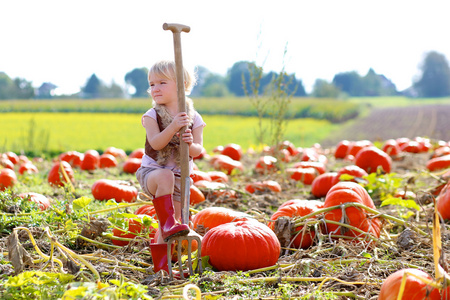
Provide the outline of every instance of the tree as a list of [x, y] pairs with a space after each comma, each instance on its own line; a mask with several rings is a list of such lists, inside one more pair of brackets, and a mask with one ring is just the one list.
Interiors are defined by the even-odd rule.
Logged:
[[82, 91], [83, 98], [96, 98], [100, 97], [101, 83], [97, 76], [93, 73], [90, 78], [88, 80]]
[[0, 99], [11, 99], [11, 93], [13, 92], [13, 88], [14, 84], [12, 80], [6, 73], [2, 72], [0, 72]]
[[[243, 85], [243, 80], [246, 82], [250, 82], [250, 75], [249, 68], [255, 64], [245, 61], [241, 61], [234, 64], [227, 74], [228, 80], [228, 88], [230, 92], [237, 96], [242, 96], [246, 95]], [[251, 91], [247, 91], [247, 95], [248, 93]]]
[[15, 78], [13, 82], [14, 82], [14, 93], [13, 97], [17, 99], [29, 99], [33, 98], [35, 94], [34, 89], [31, 83], [31, 82], [24, 80], [26, 79], [19, 78]]
[[124, 92], [122, 88], [117, 84], [113, 81], [112, 81], [110, 86], [109, 86], [102, 84], [100, 90], [100, 97], [105, 98], [123, 98], [124, 96]]
[[338, 88], [332, 83], [330, 83], [325, 80], [321, 79], [317, 79], [315, 82], [313, 89], [312, 95], [315, 97], [322, 98], [338, 98], [341, 92], [339, 88]]
[[333, 85], [341, 90], [351, 96], [362, 96], [363, 94], [363, 85], [361, 76], [355, 71], [350, 71], [352, 72], [344, 72], [336, 74], [333, 79], [332, 82]]
[[125, 82], [132, 85], [135, 89], [135, 93], [131, 96], [136, 97], [148, 97], [148, 92], [147, 92], [149, 87], [148, 78], [148, 69], [144, 67], [145, 68], [136, 68], [134, 69], [130, 72], [125, 75]]
[[444, 55], [439, 53], [435, 51], [430, 51], [426, 56], [422, 64], [421, 69], [422, 72], [421, 77], [418, 81], [413, 84], [414, 88], [418, 91], [420, 97], [444, 97], [450, 95], [450, 70], [448, 62]]

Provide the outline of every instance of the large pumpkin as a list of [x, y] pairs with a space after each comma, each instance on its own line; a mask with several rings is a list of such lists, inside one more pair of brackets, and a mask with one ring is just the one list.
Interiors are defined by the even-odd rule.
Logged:
[[208, 207], [195, 214], [192, 219], [193, 225], [194, 230], [198, 228], [200, 224], [206, 229], [211, 229], [219, 225], [226, 223], [237, 221], [247, 220], [252, 219], [251, 216], [245, 213], [236, 211], [229, 208], [221, 207]]
[[[354, 202], [362, 204], [370, 208], [375, 209], [373, 201], [367, 192], [363, 187], [356, 183], [347, 181], [349, 182], [339, 182], [330, 189], [325, 199], [324, 208], [336, 206], [343, 204], [343, 203]], [[380, 236], [381, 224], [380, 219], [369, 216], [367, 212], [364, 209], [355, 207], [347, 207], [345, 211], [346, 215], [347, 224], [378, 237]], [[346, 228], [341, 228], [339, 225], [327, 223], [327, 230], [330, 233], [352, 237], [358, 237], [362, 236], [362, 233]], [[324, 216], [326, 220], [331, 220], [337, 222], [342, 222], [342, 208], [338, 208], [331, 211], [326, 212]]]
[[[410, 269], [402, 269], [395, 272], [388, 276], [382, 284], [378, 300], [396, 300], [398, 295], [403, 276], [405, 272], [430, 280], [432, 279], [430, 275], [421, 270], [409, 268]], [[402, 299], [413, 300], [436, 299], [436, 300], [441, 299], [441, 294], [440, 296], [439, 290], [431, 287], [427, 284], [414, 276], [408, 275], [406, 278], [406, 283], [404, 289]]]
[[100, 179], [93, 184], [91, 190], [92, 194], [96, 200], [103, 200], [114, 199], [118, 202], [133, 202], [137, 199], [138, 192], [137, 188], [131, 185], [124, 181], [104, 179]]
[[216, 269], [220, 271], [236, 271], [241, 270], [243, 271], [256, 269], [275, 265], [278, 260], [281, 250], [280, 244], [274, 232], [266, 225], [256, 221], [239, 221], [220, 225], [208, 231], [203, 238], [201, 248], [202, 256], [209, 256], [209, 263]]
[[[271, 220], [275, 221], [276, 220], [281, 217], [290, 217], [288, 218], [302, 217], [312, 213], [320, 209], [323, 204], [322, 202], [311, 200], [299, 200], [287, 205], [283, 205], [272, 215]], [[310, 247], [313, 243], [315, 232], [308, 229], [304, 231], [303, 226], [299, 226], [295, 228], [295, 234], [292, 238], [296, 238], [292, 241], [292, 245], [297, 248], [301, 248], [305, 249]], [[274, 230], [274, 222], [269, 222], [269, 227]]]

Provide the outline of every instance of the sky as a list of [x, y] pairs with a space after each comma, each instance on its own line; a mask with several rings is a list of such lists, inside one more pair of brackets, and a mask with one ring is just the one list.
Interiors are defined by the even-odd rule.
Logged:
[[109, 85], [113, 82], [125, 87], [124, 76], [135, 68], [150, 68], [153, 63], [162, 59], [174, 59], [172, 32], [163, 30], [163, 23], [178, 23], [190, 26], [191, 32], [181, 34], [182, 52], [184, 65], [191, 69], [201, 65], [215, 74], [225, 75], [235, 62], [252, 61], [263, 67], [264, 72], [284, 70], [302, 80], [307, 92], [311, 91], [316, 79], [332, 80], [335, 74], [342, 72], [356, 71], [363, 77], [371, 67], [376, 73], [385, 75], [401, 90], [408, 88], [420, 74], [420, 65], [428, 51], [437, 51], [450, 60], [450, 44], [448, 40], [450, 25], [448, 0], [379, 0], [375, 1], [355, 0], [257, 0], [224, 1], [204, 0], [168, 0], [164, 1], [142, 0], [0, 0], [0, 72], [5, 72], [10, 78], [24, 78], [36, 87], [45, 82], [50, 82], [58, 86], [58, 93], [75, 93], [83, 86], [94, 72], [99, 79]]

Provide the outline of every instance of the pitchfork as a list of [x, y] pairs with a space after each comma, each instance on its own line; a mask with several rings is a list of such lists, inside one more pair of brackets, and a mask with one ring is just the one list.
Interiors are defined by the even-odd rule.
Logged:
[[[191, 30], [189, 26], [173, 23], [169, 24], [164, 22], [163, 29], [172, 31], [173, 35], [175, 59], [177, 90], [179, 112], [185, 112], [186, 110], [182, 55], [181, 48], [181, 32], [185, 32], [187, 33]], [[197, 241], [198, 247], [197, 258], [198, 256], [198, 272], [202, 274], [201, 253], [201, 236], [191, 229], [190, 232], [187, 236], [181, 236], [170, 238], [168, 241], [169, 248], [167, 246], [168, 267], [170, 279], [173, 279], [173, 275], [171, 259], [172, 255], [172, 243], [178, 242], [177, 250], [180, 275], [181, 279], [184, 279], [183, 265], [181, 260], [182, 248], [182, 242], [187, 240], [188, 244], [188, 264], [190, 275], [193, 275], [194, 270], [192, 262], [192, 241]], [[180, 153], [181, 175], [181, 197], [182, 219], [182, 223], [189, 225], [189, 212], [190, 190], [189, 163], [189, 151], [188, 144], [181, 139], [180, 140]], [[181, 128], [179, 133], [181, 137], [187, 128], [187, 125]]]

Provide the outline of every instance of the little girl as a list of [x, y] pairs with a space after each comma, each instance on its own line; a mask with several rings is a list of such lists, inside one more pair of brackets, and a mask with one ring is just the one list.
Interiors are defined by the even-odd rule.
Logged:
[[[181, 180], [180, 153], [179, 149], [180, 137], [178, 132], [184, 126], [188, 126], [181, 138], [189, 146], [189, 168], [191, 174], [193, 167], [193, 158], [201, 154], [203, 150], [203, 127], [206, 126], [200, 114], [195, 111], [192, 100], [186, 97], [186, 112], [179, 112], [178, 104], [175, 63], [171, 61], [160, 61], [153, 65], [149, 71], [148, 78], [150, 87], [149, 91], [153, 100], [153, 107], [142, 116], [142, 124], [146, 131], [145, 150], [141, 166], [135, 174], [144, 192], [152, 196], [155, 209], [159, 222], [159, 226], [156, 243], [150, 243], [150, 249], [154, 265], [154, 271], [156, 272], [162, 269], [168, 271], [167, 260], [167, 241], [172, 237], [186, 235], [190, 232], [188, 225], [179, 223], [181, 216]], [[184, 69], [184, 84], [186, 93], [189, 93], [195, 82], [194, 77]]]

